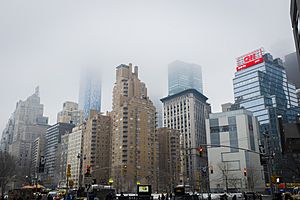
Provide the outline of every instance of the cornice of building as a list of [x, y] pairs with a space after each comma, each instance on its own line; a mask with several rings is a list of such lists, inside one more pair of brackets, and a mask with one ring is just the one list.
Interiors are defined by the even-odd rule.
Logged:
[[168, 96], [161, 99], [160, 99], [163, 103], [167, 101], [181, 96], [192, 93], [193, 94], [198, 98], [202, 100], [204, 102], [205, 102], [209, 99], [208, 98], [199, 92], [195, 89], [189, 89], [185, 90], [181, 92], [171, 95]]

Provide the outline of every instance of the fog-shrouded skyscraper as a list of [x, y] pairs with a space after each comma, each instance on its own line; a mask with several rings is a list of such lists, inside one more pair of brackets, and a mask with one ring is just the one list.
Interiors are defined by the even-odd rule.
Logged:
[[175, 94], [188, 89], [194, 89], [201, 93], [203, 93], [203, 88], [202, 73], [201, 66], [196, 64], [188, 63], [182, 61], [178, 61], [178, 60], [173, 62], [168, 65], [168, 94], [171, 95]]
[[48, 126], [48, 117], [43, 116], [44, 108], [43, 104], [40, 103], [39, 88], [37, 86], [34, 93], [24, 101], [20, 100], [17, 104], [14, 112], [10, 118], [8, 123], [3, 133], [1, 141], [1, 149], [8, 152], [16, 158], [17, 165], [22, 168], [24, 175], [30, 176], [31, 156], [31, 148], [33, 141], [39, 137], [44, 135]]
[[300, 34], [299, 20], [300, 4], [300, 0], [291, 0], [290, 6], [290, 10], [291, 24], [292, 26], [295, 43], [296, 52], [297, 54], [298, 65], [299, 71], [300, 69]]
[[142, 184], [151, 184], [154, 192], [157, 190], [157, 172], [158, 162], [157, 155], [158, 145], [156, 131], [156, 110], [152, 102], [148, 97], [146, 85], [138, 78], [138, 67], [134, 66], [134, 73], [131, 64], [127, 65], [122, 64], [116, 68], [116, 81], [113, 90], [113, 102], [111, 115], [113, 124], [112, 139], [112, 175], [114, 182], [114, 186], [120, 191], [136, 192], [136, 184], [138, 180]]
[[100, 113], [101, 109], [101, 73], [99, 69], [89, 67], [81, 71], [80, 91], [79, 92], [79, 109], [83, 111], [84, 119], [87, 119], [89, 116], [89, 111], [91, 110], [95, 110]]
[[286, 70], [287, 79], [292, 83], [295, 84], [296, 88], [299, 89], [300, 89], [300, 70], [297, 58], [297, 56], [296, 52], [288, 54], [287, 54], [284, 59], [284, 66]]
[[263, 133], [269, 133], [270, 135], [269, 140], [271, 151], [275, 153], [273, 168], [273, 173], [279, 176], [284, 176], [284, 172], [281, 165], [281, 138], [278, 126], [278, 117], [281, 116], [284, 122], [296, 119], [298, 102], [297, 101], [295, 85], [288, 82], [285, 69], [282, 60], [279, 58], [273, 59], [272, 55], [268, 53], [264, 53], [263, 49], [261, 48], [237, 58], [237, 66], [234, 79], [233, 80], [235, 102], [244, 108], [252, 112], [255, 117], [257, 117], [260, 127], [260, 137], [261, 143], [265, 145]]

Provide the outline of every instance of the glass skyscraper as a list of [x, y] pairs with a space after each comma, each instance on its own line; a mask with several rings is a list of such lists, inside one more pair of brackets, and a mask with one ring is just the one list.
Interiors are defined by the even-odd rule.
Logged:
[[262, 54], [259, 58], [255, 58], [255, 52], [239, 58], [243, 61], [238, 60], [238, 67], [233, 80], [235, 102], [246, 109], [252, 112], [254, 116], [256, 116], [260, 125], [260, 135], [261, 143], [264, 144], [264, 137], [262, 133], [266, 131], [270, 134], [270, 141], [271, 149], [275, 154], [275, 158], [273, 168], [275, 175], [282, 175], [283, 172], [280, 167], [281, 151], [281, 147], [280, 134], [278, 126], [278, 116], [282, 116], [282, 119], [286, 122], [293, 120], [296, 115], [297, 103], [296, 90], [295, 85], [288, 82], [285, 69], [282, 60], [279, 58], [274, 59], [270, 53]]
[[180, 61], [175, 61], [168, 65], [168, 91], [169, 95], [173, 95], [188, 89], [194, 89], [203, 94], [202, 72], [201, 68], [202, 67], [196, 64], [188, 63], [187, 63]]
[[84, 119], [87, 119], [89, 115], [90, 110], [95, 110], [98, 112], [102, 111], [101, 110], [101, 75], [99, 71], [99, 70], [92, 68], [88, 68], [83, 71], [81, 75], [81, 79], [79, 97], [79, 109], [84, 111], [83, 112]]

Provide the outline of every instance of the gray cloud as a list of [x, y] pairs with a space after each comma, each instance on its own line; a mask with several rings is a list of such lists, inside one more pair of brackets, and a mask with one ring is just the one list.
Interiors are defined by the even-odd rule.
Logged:
[[1, 102], [0, 128], [3, 128], [17, 101], [25, 98], [33, 93], [35, 85], [40, 85], [42, 102], [45, 106], [45, 114], [50, 117], [50, 122], [54, 123], [56, 119], [56, 113], [61, 109], [63, 101], [70, 100], [77, 101], [78, 97], [80, 68], [92, 63], [102, 68], [103, 76], [103, 92], [102, 97], [103, 111], [110, 110], [113, 84], [115, 80], [115, 67], [122, 63], [132, 63], [140, 67], [140, 77], [147, 85], [150, 95], [156, 98], [167, 95], [167, 64], [175, 60], [181, 60], [202, 65], [204, 84], [204, 92], [213, 107], [213, 111], [218, 111], [221, 103], [233, 101], [232, 80], [235, 68], [235, 58], [247, 52], [262, 46], [268, 51], [274, 51], [275, 56], [283, 56], [287, 53], [294, 51], [294, 46], [289, 16], [289, 1], [275, 0], [254, 0], [250, 1], [242, 0], [220, 0], [216, 1], [194, 0], [189, 1], [175, 0], [162, 1], [158, 0], [148, 1], [144, 0], [110, 1], [73, 1], [69, 0], [39, 1], [10, 1], [0, 1], [0, 61], [1, 77], [0, 82]]

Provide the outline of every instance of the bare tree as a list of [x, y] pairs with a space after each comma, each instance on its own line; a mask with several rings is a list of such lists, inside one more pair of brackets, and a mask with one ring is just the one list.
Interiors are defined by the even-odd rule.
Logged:
[[250, 191], [254, 191], [256, 185], [260, 185], [259, 184], [262, 180], [262, 173], [260, 169], [257, 169], [253, 167], [251, 168], [247, 168], [247, 174], [248, 174], [247, 176], [248, 188]]
[[4, 191], [5, 193], [6, 186], [16, 173], [16, 165], [14, 157], [9, 154], [6, 152], [4, 152], [0, 151], [0, 181], [1, 195], [4, 196]]
[[231, 189], [238, 190], [241, 186], [241, 179], [237, 176], [236, 175], [231, 169], [231, 164], [227, 162], [222, 162], [217, 165], [219, 169], [222, 173], [220, 178], [224, 183], [226, 191], [227, 193], [229, 188]]

